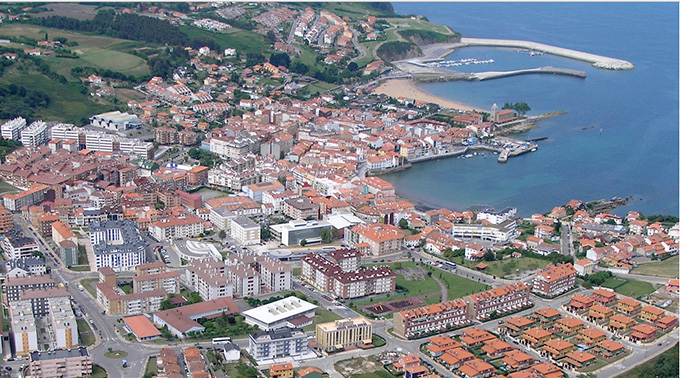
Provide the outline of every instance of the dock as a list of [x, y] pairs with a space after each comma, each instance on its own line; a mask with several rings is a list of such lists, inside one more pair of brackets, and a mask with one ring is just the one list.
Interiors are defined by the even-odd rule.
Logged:
[[508, 159], [509, 151], [510, 150], [505, 149], [499, 154], [498, 161], [500, 163], [506, 163]]
[[553, 66], [547, 66], [538, 68], [509, 71], [491, 71], [475, 73], [472, 74], [473, 80], [481, 81], [513, 76], [527, 74], [532, 74], [536, 73], [541, 74], [549, 74], [564, 75], [585, 78], [587, 73], [583, 71], [569, 69], [552, 67]]
[[594, 67], [603, 69], [616, 70], [629, 70], [634, 68], [633, 64], [627, 61], [598, 55], [569, 49], [544, 44], [535, 42], [519, 40], [491, 39], [477, 38], [462, 38], [457, 47], [474, 46], [507, 47], [527, 49], [587, 62], [591, 63]]

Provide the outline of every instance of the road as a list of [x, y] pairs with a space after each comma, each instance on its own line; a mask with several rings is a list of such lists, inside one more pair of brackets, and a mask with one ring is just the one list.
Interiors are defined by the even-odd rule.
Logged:
[[351, 59], [350, 62], [355, 62], [359, 60], [364, 58], [367, 54], [367, 51], [362, 47], [358, 41], [358, 37], [359, 33], [356, 30], [352, 29], [353, 35], [352, 42], [355, 48], [355, 49], [359, 51], [359, 55]]
[[566, 221], [561, 224], [561, 246], [560, 250], [562, 255], [570, 256], [574, 256], [575, 251], [573, 249], [572, 233], [569, 225]]

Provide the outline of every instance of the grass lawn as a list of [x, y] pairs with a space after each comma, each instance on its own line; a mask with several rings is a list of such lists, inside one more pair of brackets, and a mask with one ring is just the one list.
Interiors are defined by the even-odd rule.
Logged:
[[680, 256], [674, 256], [661, 262], [656, 262], [647, 264], [643, 264], [633, 269], [631, 273], [636, 274], [658, 276], [667, 277], [671, 277], [675, 278], [680, 276], [680, 271], [679, 266]]
[[92, 373], [91, 378], [106, 378], [109, 376], [108, 375], [105, 369], [104, 370], [101, 366], [94, 364], [93, 363], [92, 369]]
[[[677, 377], [677, 373], [679, 369], [679, 346], [676, 342], [675, 346], [658, 356], [648, 361], [629, 371], [617, 376], [617, 378], [636, 378], [644, 376], [654, 376], [647, 373], [651, 372], [656, 372], [658, 377], [670, 377], [674, 376]], [[668, 375], [665, 373], [671, 373]]]
[[0, 181], [0, 194], [6, 194], [19, 192], [19, 189], [6, 182], [2, 181]]
[[156, 375], [158, 371], [157, 366], [157, 357], [153, 356], [151, 356], [148, 361], [145, 369], [145, 373], [144, 376], [151, 376]]
[[[483, 262], [490, 266], [484, 270], [484, 273], [494, 276], [501, 277], [512, 274], [521, 273], [528, 270], [543, 269], [550, 263], [548, 260], [544, 260], [528, 257], [523, 257], [519, 258], [510, 258], [502, 260], [488, 262], [483, 260]], [[481, 262], [477, 261], [465, 260], [463, 256], [452, 258], [453, 262], [471, 269], [475, 269], [475, 266]]]
[[90, 346], [94, 344], [96, 339], [94, 334], [88, 322], [84, 319], [77, 319], [78, 332], [80, 337], [80, 342], [81, 346]]
[[616, 277], [610, 278], [602, 284], [603, 287], [612, 288], [616, 292], [623, 295], [630, 296], [635, 298], [650, 294], [655, 291], [654, 287], [651, 283], [629, 279], [624, 279]]
[[182, 31], [185, 32], [190, 39], [203, 38], [213, 39], [222, 49], [229, 48], [235, 48], [242, 53], [261, 53], [264, 51], [269, 50], [270, 46], [265, 40], [263, 35], [253, 32], [235, 28], [230, 29], [224, 32], [218, 33], [192, 26], [186, 25], [177, 27]]
[[113, 350], [105, 353], [105, 357], [112, 359], [120, 359], [124, 358], [128, 356], [128, 353], [124, 351], [118, 350]]
[[87, 278], [89, 279], [84, 279], [80, 281], [84, 288], [95, 298], [97, 297], [96, 290], [95, 284], [98, 283], [98, 278]]
[[338, 315], [335, 308], [333, 308], [333, 311], [328, 311], [328, 309], [318, 308], [315, 311], [315, 316], [313, 320], [313, 324], [303, 327], [303, 331], [312, 331], [316, 329], [316, 324], [326, 323], [341, 319], [341, 316]]
[[355, 378], [394, 378], [394, 376], [386, 371], [379, 370], [371, 373], [355, 374], [354, 374], [350, 377]]
[[306, 85], [301, 91], [302, 92], [309, 94], [313, 94], [317, 92], [321, 94], [322, 94], [337, 87], [337, 85], [319, 81], [319, 82], [314, 83]]
[[132, 294], [133, 289], [132, 284], [127, 284], [119, 286], [122, 291], [127, 294]]
[[408, 18], [387, 18], [386, 21], [393, 25], [399, 25], [400, 29], [416, 29], [432, 31], [437, 32], [443, 34], [450, 35], [451, 31], [444, 25], [431, 23], [427, 21], [421, 20], [415, 20]]
[[448, 291], [448, 300], [459, 298], [475, 293], [490, 289], [490, 286], [447, 272], [441, 271], [438, 273], [433, 273], [442, 280], [447, 287]]
[[293, 268], [292, 271], [292, 275], [296, 277], [301, 275], [301, 268]]
[[0, 82], [7, 84], [13, 83], [24, 87], [30, 90], [38, 90], [49, 94], [51, 100], [48, 107], [38, 109], [35, 117], [44, 119], [46, 121], [57, 120], [81, 125], [81, 118], [88, 118], [94, 114], [104, 113], [115, 108], [110, 105], [103, 105], [95, 103], [89, 99], [87, 95], [81, 93], [78, 88], [72, 85], [62, 84], [39, 73], [35, 72], [18, 71], [16, 68], [12, 67], [5, 71], [4, 75], [0, 78]]

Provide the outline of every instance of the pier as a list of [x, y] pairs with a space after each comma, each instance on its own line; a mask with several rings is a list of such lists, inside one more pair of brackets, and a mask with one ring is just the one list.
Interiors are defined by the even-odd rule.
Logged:
[[526, 74], [532, 74], [536, 73], [541, 74], [552, 74], [572, 76], [583, 78], [586, 78], [586, 72], [576, 70], [547, 66], [538, 68], [509, 71], [491, 71], [475, 73], [472, 74], [473, 80], [481, 81]]
[[569, 49], [529, 41], [517, 40], [494, 39], [472, 38], [461, 38], [461, 41], [454, 47], [475, 46], [508, 47], [519, 48], [542, 52], [554, 55], [588, 62], [597, 68], [615, 70], [629, 70], [634, 68], [633, 64], [627, 61], [598, 55]]

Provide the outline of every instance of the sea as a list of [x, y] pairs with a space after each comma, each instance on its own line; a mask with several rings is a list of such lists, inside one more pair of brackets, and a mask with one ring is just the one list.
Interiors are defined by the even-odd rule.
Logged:
[[635, 69], [628, 71], [611, 71], [594, 68], [589, 63], [548, 55], [531, 55], [516, 49], [472, 47], [458, 49], [445, 59], [452, 60], [471, 58], [495, 62], [450, 68], [468, 72], [508, 70], [549, 66], [584, 70], [587, 78], [552, 75], [525, 75], [480, 82], [459, 81], [421, 84], [420, 88], [435, 95], [484, 109], [490, 109], [495, 102], [501, 108], [505, 103], [525, 102], [531, 107], [530, 116], [555, 111], [567, 111], [565, 115], [538, 122], [536, 128], [514, 137], [526, 139], [547, 137], [535, 152], [510, 158], [506, 164], [499, 164], [495, 155], [477, 156], [467, 159], [448, 158], [417, 164], [411, 169], [382, 177], [394, 185], [399, 194], [424, 207], [444, 207], [454, 210], [464, 210], [476, 205], [488, 205], [498, 209], [515, 206], [522, 216], [546, 212], [573, 199], [588, 201], [616, 197], [632, 197], [628, 204], [612, 212], [625, 215], [630, 209], [650, 214], [678, 215], [679, 199], [679, 3], [614, 3], [610, 2], [498, 3], [463, 2], [459, 3], [415, 3], [393, 2], [397, 14], [426, 16], [431, 22], [447, 25], [465, 37], [495, 38], [528, 40], [625, 60], [635, 64]]

